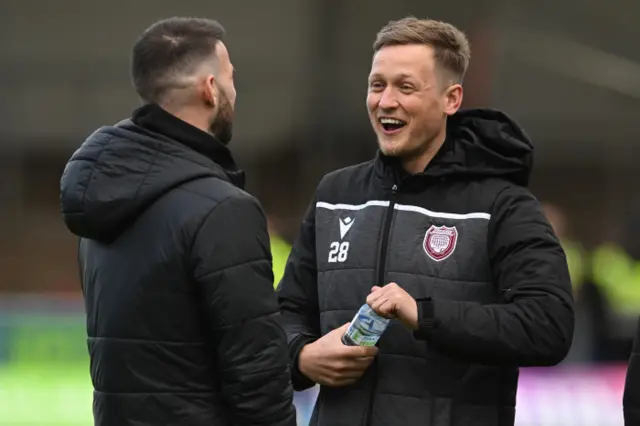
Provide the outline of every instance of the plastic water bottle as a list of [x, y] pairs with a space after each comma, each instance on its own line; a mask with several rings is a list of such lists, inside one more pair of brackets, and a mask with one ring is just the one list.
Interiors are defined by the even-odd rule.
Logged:
[[381, 336], [389, 324], [390, 320], [382, 317], [375, 313], [368, 304], [364, 304], [358, 311], [354, 317], [348, 329], [342, 338], [343, 344], [350, 346], [375, 346]]

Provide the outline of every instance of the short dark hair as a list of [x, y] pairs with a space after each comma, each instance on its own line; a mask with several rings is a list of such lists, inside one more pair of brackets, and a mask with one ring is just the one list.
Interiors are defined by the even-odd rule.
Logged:
[[420, 19], [411, 16], [395, 21], [391, 21], [379, 31], [373, 45], [374, 53], [386, 46], [416, 44], [430, 45], [434, 50], [436, 64], [449, 72], [456, 82], [461, 83], [468, 68], [471, 54], [469, 42], [465, 34], [460, 30], [451, 24], [431, 19]]
[[132, 54], [131, 69], [133, 85], [140, 98], [146, 102], [159, 102], [171, 86], [177, 75], [185, 73], [193, 73], [202, 62], [215, 57], [216, 46], [219, 41], [223, 41], [225, 31], [222, 25], [214, 20], [202, 18], [182, 17], [173, 17], [156, 22], [143, 32], [134, 45]]

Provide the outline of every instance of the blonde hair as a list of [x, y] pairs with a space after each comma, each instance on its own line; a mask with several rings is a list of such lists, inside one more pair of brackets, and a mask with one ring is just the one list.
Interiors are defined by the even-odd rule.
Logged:
[[395, 21], [391, 21], [380, 30], [373, 45], [374, 53], [386, 46], [420, 44], [431, 46], [434, 50], [434, 57], [437, 65], [447, 71], [452, 76], [456, 83], [461, 83], [466, 73], [469, 63], [471, 54], [469, 42], [465, 34], [453, 25], [439, 21], [427, 19], [418, 19], [414, 17], [408, 17]]

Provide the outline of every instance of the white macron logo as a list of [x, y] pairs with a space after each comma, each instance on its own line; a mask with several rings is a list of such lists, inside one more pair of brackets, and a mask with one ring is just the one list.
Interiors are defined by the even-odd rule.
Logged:
[[350, 217], [347, 217], [343, 219], [341, 218], [339, 219], [340, 223], [340, 231], [341, 239], [343, 238], [350, 229], [354, 222], [354, 219]]

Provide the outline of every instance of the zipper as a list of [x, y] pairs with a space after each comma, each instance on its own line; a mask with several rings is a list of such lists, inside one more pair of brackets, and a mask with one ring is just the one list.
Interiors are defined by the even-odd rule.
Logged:
[[[391, 189], [390, 203], [385, 213], [385, 217], [382, 232], [382, 236], [377, 258], [376, 270], [376, 274], [377, 281], [376, 285], [381, 286], [385, 285], [386, 272], [385, 267], [387, 257], [389, 237], [396, 197], [398, 190], [398, 185], [394, 184]], [[363, 426], [369, 426], [371, 416], [373, 409], [374, 399], [377, 388], [378, 380], [378, 360], [376, 356], [373, 362], [372, 368], [373, 384], [368, 397], [367, 411], [362, 422]]]
[[385, 266], [387, 255], [387, 248], [391, 224], [393, 217], [393, 212], [395, 204], [395, 200], [398, 189], [398, 185], [394, 184], [391, 189], [391, 194], [389, 206], [386, 212], [384, 227], [378, 254], [378, 261], [376, 266], [377, 272], [376, 274], [377, 278], [377, 285], [381, 286], [385, 285], [385, 274], [386, 276]]

